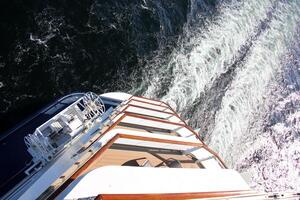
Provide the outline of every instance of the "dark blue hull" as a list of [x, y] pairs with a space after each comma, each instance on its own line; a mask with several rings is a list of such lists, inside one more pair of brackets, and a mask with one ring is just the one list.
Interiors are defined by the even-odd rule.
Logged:
[[24, 142], [24, 138], [26, 135], [34, 132], [36, 128], [70, 105], [84, 95], [84, 93], [75, 93], [62, 97], [30, 117], [21, 123], [11, 130], [7, 131], [0, 139], [0, 154], [1, 158], [0, 183], [0, 196], [4, 195], [7, 192], [23, 179], [26, 177], [25, 171], [31, 163], [32, 156], [27, 152], [26, 146]]

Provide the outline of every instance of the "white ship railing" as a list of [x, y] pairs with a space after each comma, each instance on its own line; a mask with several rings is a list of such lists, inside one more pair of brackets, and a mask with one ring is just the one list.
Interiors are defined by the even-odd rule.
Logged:
[[65, 145], [73, 139], [86, 127], [93, 123], [94, 120], [99, 119], [101, 122], [101, 118], [105, 111], [105, 106], [100, 96], [99, 96], [92, 92], [88, 92], [82, 97], [46, 122], [37, 128], [34, 133], [25, 136], [24, 140], [29, 152], [33, 158], [34, 164], [25, 172], [29, 175], [33, 168], [36, 172], [41, 166], [50, 161], [59, 151], [63, 149]]

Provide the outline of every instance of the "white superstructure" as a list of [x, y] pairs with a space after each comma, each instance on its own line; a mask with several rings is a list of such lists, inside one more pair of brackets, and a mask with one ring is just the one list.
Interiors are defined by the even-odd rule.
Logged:
[[227, 169], [224, 163], [215, 152], [200, 140], [198, 134], [183, 121], [177, 113], [166, 103], [142, 97], [138, 97], [123, 93], [107, 93], [99, 96], [93, 93], [88, 93], [81, 98], [37, 128], [35, 132], [26, 136], [25, 141], [29, 152], [32, 156], [33, 162], [26, 171], [27, 177], [4, 197], [8, 199], [124, 199], [172, 199], [235, 198], [266, 199], [271, 198], [267, 195], [255, 192], [251, 190], [240, 174], [233, 170]]

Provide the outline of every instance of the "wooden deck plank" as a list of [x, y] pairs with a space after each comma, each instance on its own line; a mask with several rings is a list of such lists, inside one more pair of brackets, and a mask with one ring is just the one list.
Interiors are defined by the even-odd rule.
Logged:
[[[182, 165], [183, 168], [199, 168], [197, 164], [195, 164], [193, 160], [187, 156], [183, 155], [165, 154], [156, 154], [159, 156], [152, 155], [151, 153], [139, 151], [133, 151], [127, 150], [129, 151], [114, 149], [108, 149], [96, 160], [87, 168], [83, 171], [80, 175], [84, 174], [90, 171], [103, 166], [113, 165], [120, 166], [126, 162], [130, 160], [141, 158], [146, 158], [150, 163], [152, 167], [159, 165], [162, 161], [159, 157], [163, 159], [173, 158], [180, 161]], [[143, 159], [137, 162], [141, 165], [147, 160]]]

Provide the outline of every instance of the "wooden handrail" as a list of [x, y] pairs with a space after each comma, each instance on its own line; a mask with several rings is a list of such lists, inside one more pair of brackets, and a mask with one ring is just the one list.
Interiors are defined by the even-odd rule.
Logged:
[[247, 190], [241, 190], [239, 191], [223, 191], [207, 192], [185, 193], [164, 193], [156, 194], [158, 193], [148, 194], [99, 194], [96, 198], [96, 200], [148, 200], [180, 200], [197, 199], [216, 198], [220, 198], [225, 197], [227, 198], [240, 196], [255, 195], [255, 193], [251, 191]]
[[165, 102], [160, 100], [152, 99], [142, 96], [132, 96], [132, 98], [137, 97], [135, 98], [140, 98], [152, 101], [158, 102], [167, 106], [168, 108], [169, 106], [170, 105]]
[[123, 133], [118, 133], [119, 138], [123, 138], [137, 140], [147, 141], [163, 143], [175, 144], [179, 145], [183, 145], [195, 147], [203, 147], [203, 144], [194, 142], [181, 141], [166, 139], [158, 138], [148, 137], [144, 136], [130, 135]]
[[133, 113], [125, 111], [123, 112], [126, 116], [131, 117], [144, 119], [146, 120], [159, 122], [167, 124], [175, 125], [183, 127], [185, 127], [185, 125], [181, 123], [168, 121], [167, 120], [155, 118], [142, 115], [141, 115], [137, 113]]
[[144, 109], [153, 111], [162, 113], [166, 114], [175, 115], [176, 117], [175, 113], [171, 112], [168, 112], [156, 109], [145, 107], [132, 104], [128, 104], [128, 107], [126, 109], [129, 107], [134, 107]]
[[136, 101], [142, 103], [148, 104], [156, 106], [159, 106], [165, 108], [169, 108], [166, 104], [162, 105], [155, 104], [150, 102], [140, 100], [132, 98], [130, 101], [133, 100], [131, 101]]

